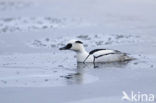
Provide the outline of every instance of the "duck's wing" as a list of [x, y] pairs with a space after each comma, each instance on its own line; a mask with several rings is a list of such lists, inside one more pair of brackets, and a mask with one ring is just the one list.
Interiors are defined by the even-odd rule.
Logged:
[[115, 54], [121, 54], [121, 52], [117, 50], [101, 49], [97, 49], [90, 51], [88, 56], [85, 58], [84, 62], [87, 60], [90, 55], [92, 55], [96, 58], [98, 58], [106, 55]]
[[111, 54], [118, 54], [122, 52], [116, 50], [102, 49], [96, 49], [91, 51], [90, 50], [89, 55], [94, 55], [92, 56], [98, 57]]

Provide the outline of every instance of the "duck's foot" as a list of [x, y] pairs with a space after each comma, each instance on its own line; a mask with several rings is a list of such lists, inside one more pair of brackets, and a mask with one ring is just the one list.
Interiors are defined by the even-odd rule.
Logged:
[[95, 63], [96, 62], [93, 62], [94, 66], [94, 68], [98, 68], [100, 66], [96, 66]]
[[94, 64], [94, 69], [99, 67], [100, 66], [95, 66]]

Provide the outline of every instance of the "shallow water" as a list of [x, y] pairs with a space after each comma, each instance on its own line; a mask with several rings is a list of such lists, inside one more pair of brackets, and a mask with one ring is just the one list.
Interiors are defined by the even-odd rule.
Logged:
[[[0, 2], [0, 101], [4, 103], [62, 103], [87, 103], [96, 102], [101, 103], [105, 102], [112, 103], [117, 103], [128, 102], [121, 100], [122, 95], [122, 91], [130, 92], [131, 91], [145, 93], [152, 93], [156, 95], [156, 40], [155, 36], [156, 30], [156, 14], [152, 11], [156, 9], [156, 2], [153, 0], [140, 0], [136, 1], [132, 0], [119, 0], [115, 1], [111, 0], [107, 1], [107, 0], [102, 1], [98, 0], [94, 1], [86, 0], [82, 2], [82, 0], [76, 1], [70, 1], [70, 4], [64, 0], [54, 0], [50, 1], [34, 0], [23, 1], [13, 0], [4, 0]], [[98, 63], [94, 64], [90, 63], [85, 64], [76, 62], [75, 53], [71, 51], [59, 51], [58, 48], [64, 46], [69, 39], [78, 39], [83, 41], [87, 51], [97, 48], [106, 48], [119, 50], [128, 54], [137, 59], [129, 62], [115, 63]]]

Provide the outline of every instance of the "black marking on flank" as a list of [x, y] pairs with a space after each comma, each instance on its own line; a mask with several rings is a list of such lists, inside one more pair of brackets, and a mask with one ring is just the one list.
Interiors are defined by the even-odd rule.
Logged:
[[109, 54], [105, 54], [94, 57], [97, 58], [108, 55], [113, 54], [117, 54], [115, 53], [107, 53]]
[[83, 62], [84, 64], [85, 62], [88, 58], [90, 55], [90, 53], [85, 59]]
[[79, 41], [75, 41], [75, 43], [78, 43], [83, 44], [83, 42]]
[[91, 51], [90, 50], [89, 54], [92, 54], [98, 51], [105, 50], [107, 49], [96, 49]]
[[[95, 62], [95, 59], [100, 57], [112, 54], [116, 54], [115, 51], [114, 53], [110, 53], [104, 54], [98, 56], [94, 56], [93, 54], [94, 60], [92, 61]], [[90, 55], [92, 55], [92, 54], [89, 54], [85, 59], [83, 62], [84, 64], [86, 60], [87, 60]], [[103, 50], [104, 50], [104, 49], [103, 48]]]

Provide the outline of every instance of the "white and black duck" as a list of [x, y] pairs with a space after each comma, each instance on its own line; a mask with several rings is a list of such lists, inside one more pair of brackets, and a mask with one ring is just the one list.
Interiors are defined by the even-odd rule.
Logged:
[[82, 42], [78, 40], [70, 40], [65, 47], [60, 48], [60, 50], [71, 50], [76, 52], [77, 54], [77, 62], [94, 62], [92, 63], [99, 62], [120, 62], [132, 60], [134, 58], [129, 57], [126, 53], [123, 53], [117, 50], [101, 49], [96, 49], [89, 52], [89, 53], [86, 51]]

